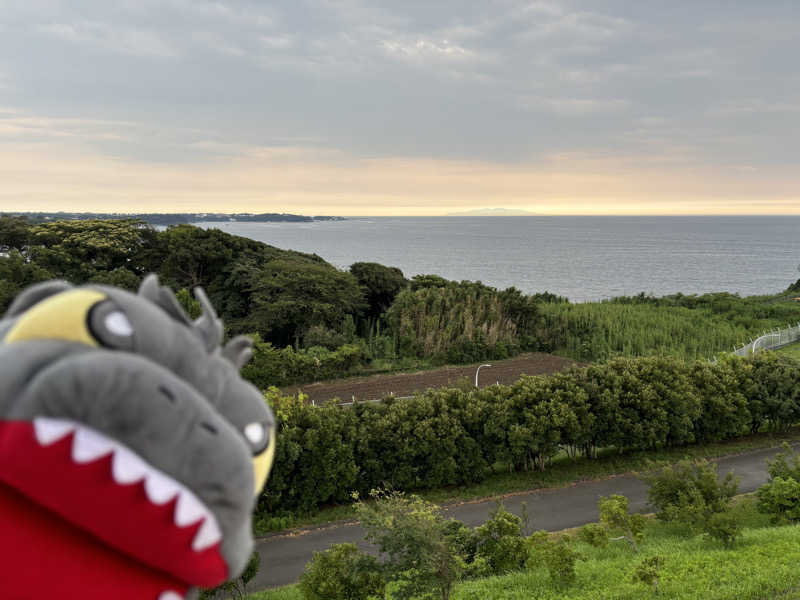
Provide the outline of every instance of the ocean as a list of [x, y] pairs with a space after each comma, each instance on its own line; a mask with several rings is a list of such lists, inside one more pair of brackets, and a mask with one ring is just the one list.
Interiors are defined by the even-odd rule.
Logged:
[[582, 216], [527, 216], [519, 217], [355, 217], [341, 221], [302, 223], [204, 223], [198, 225], [218, 228], [232, 234], [248, 237], [281, 248], [317, 254], [343, 270], [358, 261], [375, 262], [400, 268], [407, 277], [419, 274], [437, 274], [452, 280], [477, 280], [498, 288], [515, 287], [527, 293], [548, 291], [581, 302], [643, 292], [659, 296], [679, 292], [687, 294], [726, 291], [745, 296], [780, 292], [800, 277], [800, 216], [606, 217]]

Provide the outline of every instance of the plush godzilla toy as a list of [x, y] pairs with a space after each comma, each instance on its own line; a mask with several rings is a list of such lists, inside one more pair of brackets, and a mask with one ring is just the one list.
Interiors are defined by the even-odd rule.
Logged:
[[150, 274], [136, 294], [100, 285], [77, 287], [55, 281], [32, 286], [18, 296], [0, 322], [0, 599], [9, 600], [36, 598], [58, 599], [173, 600], [194, 596], [194, 587], [211, 587], [238, 576], [252, 552], [251, 516], [254, 500], [267, 478], [274, 452], [274, 419], [260, 392], [241, 378], [238, 371], [251, 356], [249, 339], [237, 336], [221, 348], [223, 327], [202, 290], [195, 290], [204, 314], [192, 323], [169, 290]]

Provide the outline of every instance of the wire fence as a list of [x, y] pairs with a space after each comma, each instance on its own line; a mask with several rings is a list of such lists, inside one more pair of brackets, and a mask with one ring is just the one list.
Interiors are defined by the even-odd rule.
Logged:
[[760, 336], [739, 348], [734, 348], [733, 353], [739, 356], [746, 357], [758, 351], [764, 350], [775, 349], [800, 341], [800, 322], [798, 324], [784, 329], [765, 332]]

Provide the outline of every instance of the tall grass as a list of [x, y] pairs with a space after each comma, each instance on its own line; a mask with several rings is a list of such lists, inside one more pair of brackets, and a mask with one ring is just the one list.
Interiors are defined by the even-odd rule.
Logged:
[[637, 297], [616, 299], [611, 301], [577, 304], [553, 303], [540, 305], [544, 325], [542, 333], [551, 337], [551, 343], [554, 348], [572, 358], [584, 361], [603, 360], [618, 356], [670, 355], [686, 359], [707, 358], [747, 342], [765, 330], [785, 327], [800, 321], [800, 305], [778, 297], [739, 298], [728, 294], [715, 294], [697, 297], [685, 296], [658, 298]]

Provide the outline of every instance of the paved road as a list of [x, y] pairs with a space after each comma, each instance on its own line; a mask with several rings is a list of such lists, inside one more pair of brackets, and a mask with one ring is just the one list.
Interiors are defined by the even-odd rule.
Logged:
[[[564, 488], [534, 490], [510, 495], [502, 498], [506, 509], [521, 516], [522, 502], [526, 503], [533, 528], [554, 531], [577, 526], [598, 520], [597, 505], [599, 497], [622, 493], [629, 498], [631, 511], [646, 512], [646, 486], [632, 475], [621, 475], [606, 479], [578, 483]], [[327, 549], [330, 545], [345, 542], [357, 543], [361, 548], [371, 550], [363, 541], [363, 530], [356, 522], [332, 525], [327, 527], [301, 529], [285, 534], [272, 535], [257, 540], [257, 548], [261, 556], [261, 569], [249, 587], [253, 591], [289, 584], [297, 581], [313, 552]], [[740, 479], [739, 492], [752, 492], [767, 480], [766, 460], [778, 452], [779, 448], [751, 452], [718, 460], [720, 475], [732, 470]], [[460, 520], [470, 526], [480, 525], [488, 518], [488, 514], [495, 506], [495, 500], [485, 500], [449, 506], [446, 510], [447, 515]]]

